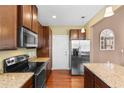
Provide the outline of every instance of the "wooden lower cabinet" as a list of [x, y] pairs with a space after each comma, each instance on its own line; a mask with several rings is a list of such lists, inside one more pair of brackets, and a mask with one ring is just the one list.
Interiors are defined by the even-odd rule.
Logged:
[[33, 86], [33, 77], [32, 77], [21, 87], [24, 88], [32, 88]]
[[84, 68], [84, 88], [111, 88], [100, 79], [95, 75], [88, 69], [85, 67]]
[[97, 77], [95, 75], [95, 88], [109, 88], [109, 86], [107, 85]]
[[85, 67], [84, 72], [84, 87], [87, 88], [93, 88], [94, 86], [94, 76], [92, 72], [90, 71]]
[[52, 62], [49, 61], [46, 66], [46, 81], [47, 81], [50, 75], [52, 67]]

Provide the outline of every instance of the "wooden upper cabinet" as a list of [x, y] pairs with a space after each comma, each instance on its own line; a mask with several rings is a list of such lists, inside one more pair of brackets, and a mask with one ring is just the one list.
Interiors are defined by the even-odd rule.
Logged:
[[86, 39], [86, 33], [81, 33], [81, 29], [71, 29], [70, 32], [70, 39], [73, 40], [82, 40]]
[[70, 30], [70, 39], [74, 39], [75, 40], [79, 38], [79, 30], [77, 29], [74, 29]]
[[42, 25], [38, 22], [38, 48], [42, 48], [44, 45], [43, 46], [44, 42], [43, 33], [43, 29]]
[[18, 10], [19, 22], [19, 26], [22, 26], [27, 28], [36, 33], [38, 33], [38, 10], [36, 6], [37, 5], [20, 5], [19, 7], [18, 5]]
[[30, 5], [23, 5], [19, 6], [19, 11], [20, 15], [19, 13], [20, 19], [19, 17], [20, 23], [20, 25], [25, 27], [31, 30], [32, 20], [32, 6]]
[[47, 72], [46, 70], [47, 74], [46, 72], [47, 79], [51, 71], [52, 67], [52, 31], [49, 26], [44, 26], [40, 27], [42, 26], [38, 27], [41, 29], [39, 31], [38, 29], [38, 34], [40, 41], [39, 39], [39, 44], [42, 44], [40, 46], [42, 47], [37, 48], [37, 56], [40, 57], [49, 57], [49, 60], [47, 65], [46, 68]]
[[0, 50], [7, 49], [16, 49], [17, 47], [17, 6], [13, 5], [6, 5], [2, 6], [1, 4], [0, 9]]
[[49, 27], [45, 26], [43, 26], [43, 36], [44, 40], [43, 47], [43, 54], [45, 57], [49, 57]]
[[47, 26], [43, 26], [42, 29], [43, 27], [43, 41], [42, 48], [37, 49], [37, 56], [40, 57], [52, 57], [51, 54], [52, 56], [52, 51], [51, 53], [52, 49], [52, 33], [51, 29]]
[[37, 34], [38, 32], [38, 19], [37, 21], [38, 17], [38, 10], [36, 6], [34, 4], [32, 7], [32, 31], [36, 32]]

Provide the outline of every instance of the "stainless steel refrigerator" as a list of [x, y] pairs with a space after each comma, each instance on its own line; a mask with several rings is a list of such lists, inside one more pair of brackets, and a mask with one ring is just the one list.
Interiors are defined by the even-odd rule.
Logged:
[[71, 75], [83, 75], [84, 73], [84, 68], [83, 63], [87, 63], [90, 62], [90, 40], [71, 40], [70, 43], [70, 67]]

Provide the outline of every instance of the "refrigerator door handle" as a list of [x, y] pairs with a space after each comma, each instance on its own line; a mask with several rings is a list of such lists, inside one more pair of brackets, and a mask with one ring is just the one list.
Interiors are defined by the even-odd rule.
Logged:
[[67, 55], [69, 53], [66, 51], [64, 51], [64, 54]]

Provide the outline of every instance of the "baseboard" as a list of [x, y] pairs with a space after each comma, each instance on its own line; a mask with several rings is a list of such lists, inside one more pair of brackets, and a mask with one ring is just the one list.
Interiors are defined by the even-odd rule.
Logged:
[[68, 68], [52, 68], [52, 70], [71, 70]]

